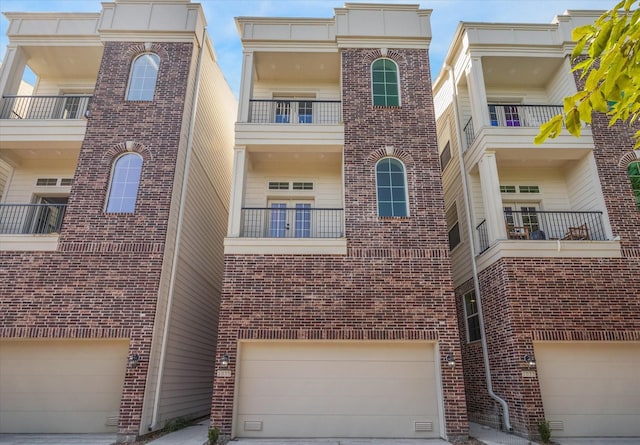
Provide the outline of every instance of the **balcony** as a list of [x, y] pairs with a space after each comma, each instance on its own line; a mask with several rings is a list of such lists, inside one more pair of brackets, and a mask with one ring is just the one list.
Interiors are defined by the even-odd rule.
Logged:
[[254, 123], [300, 124], [336, 125], [342, 122], [341, 101], [337, 100], [328, 101], [308, 100], [254, 100], [250, 100], [249, 118], [249, 122]]
[[3, 96], [0, 102], [0, 119], [80, 119], [84, 118], [92, 97], [91, 95], [82, 95], [72, 96]]
[[43, 235], [55, 233], [59, 233], [67, 204], [0, 204], [0, 234], [23, 234], [32, 235], [36, 234]]
[[[556, 115], [562, 113], [564, 107], [555, 105], [532, 105], [510, 104], [488, 104], [490, 123], [491, 127], [501, 127], [522, 128], [526, 127], [537, 128], [542, 124], [546, 122]], [[477, 136], [475, 133], [472, 119], [469, 120], [464, 128], [466, 143], [466, 148], [471, 147]]]
[[343, 238], [343, 209], [329, 209], [311, 208], [309, 204], [300, 204], [293, 208], [276, 205], [270, 208], [242, 208], [240, 237], [260, 238]]
[[293, 208], [286, 208], [286, 204], [275, 204], [268, 208], [256, 208], [242, 207], [239, 236], [225, 238], [225, 254], [319, 254], [346, 255], [346, 239], [344, 234], [343, 209], [339, 208], [313, 208], [308, 204], [300, 204]]
[[[543, 241], [547, 240], [560, 241], [600, 241], [607, 240], [603, 223], [603, 211], [524, 211], [504, 210], [504, 220], [507, 230], [507, 236], [509, 240], [526, 241]], [[486, 221], [482, 221], [476, 228], [479, 245], [479, 252], [483, 253], [490, 247], [487, 232]]]

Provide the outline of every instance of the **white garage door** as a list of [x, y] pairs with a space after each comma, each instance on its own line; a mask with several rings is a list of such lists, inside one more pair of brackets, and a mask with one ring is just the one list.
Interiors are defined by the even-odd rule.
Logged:
[[0, 433], [84, 433], [117, 432], [117, 420], [128, 351], [128, 341], [65, 340], [33, 341], [0, 340]]
[[584, 343], [539, 343], [534, 345], [543, 404], [546, 418], [551, 421], [552, 435], [560, 437], [611, 436], [640, 436], [640, 343]]
[[434, 358], [434, 345], [428, 343], [350, 342], [247, 342], [240, 345], [238, 404], [236, 419], [236, 435], [240, 437], [394, 437], [398, 438], [439, 437], [438, 407]]

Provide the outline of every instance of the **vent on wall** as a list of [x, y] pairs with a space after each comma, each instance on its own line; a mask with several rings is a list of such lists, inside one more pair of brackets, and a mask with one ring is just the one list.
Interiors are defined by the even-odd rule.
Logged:
[[549, 428], [552, 430], [560, 431], [564, 430], [564, 428], [563, 421], [549, 421]]
[[118, 415], [114, 415], [112, 416], [108, 416], [106, 417], [105, 426], [110, 427], [118, 427], [119, 417]]
[[414, 425], [415, 432], [432, 432], [433, 430], [433, 423], [430, 421], [416, 421], [415, 420]]
[[262, 431], [263, 422], [261, 421], [245, 421], [244, 424], [244, 430], [247, 431]]

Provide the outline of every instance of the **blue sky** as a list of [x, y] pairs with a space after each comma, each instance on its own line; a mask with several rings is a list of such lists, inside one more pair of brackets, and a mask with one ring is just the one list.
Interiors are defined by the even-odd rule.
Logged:
[[[608, 9], [614, 6], [619, 0], [432, 0], [426, 1], [398, 0], [366, 0], [367, 3], [418, 3], [422, 8], [433, 9], [431, 20], [433, 38], [430, 49], [431, 67], [433, 77], [437, 76], [459, 21], [550, 23], [554, 17], [568, 9]], [[325, 0], [201, 0], [208, 23], [208, 30], [216, 49], [220, 66], [236, 95], [239, 87], [241, 64], [241, 46], [234, 21], [235, 16], [254, 16], [333, 17], [333, 8], [343, 6], [345, 1]], [[98, 12], [102, 9], [100, 0], [0, 0], [0, 12], [21, 11]], [[6, 34], [8, 23], [3, 15], [0, 19], [0, 58], [5, 56], [7, 40]], [[349, 0], [353, 3], [364, 2], [361, 0]]]

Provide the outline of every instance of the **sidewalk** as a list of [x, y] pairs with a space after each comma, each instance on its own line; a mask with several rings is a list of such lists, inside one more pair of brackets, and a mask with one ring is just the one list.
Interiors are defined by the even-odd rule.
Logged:
[[147, 445], [203, 445], [208, 439], [209, 419], [204, 419], [196, 424], [168, 434], [147, 443]]
[[536, 445], [537, 443], [521, 437], [500, 431], [478, 424], [470, 422], [469, 425], [469, 435], [483, 442], [487, 445]]

